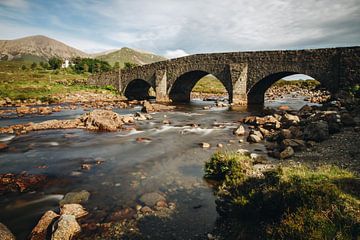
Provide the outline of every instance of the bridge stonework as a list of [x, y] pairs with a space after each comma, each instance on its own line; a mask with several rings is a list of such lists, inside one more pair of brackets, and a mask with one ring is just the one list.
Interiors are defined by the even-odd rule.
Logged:
[[170, 100], [176, 102], [189, 101], [190, 93], [197, 81], [208, 74], [212, 74], [221, 81], [228, 93], [230, 102], [236, 104], [256, 104], [263, 103], [265, 91], [274, 83], [284, 77], [294, 74], [306, 74], [318, 80], [323, 87], [334, 93], [341, 89], [360, 83], [360, 47], [344, 47], [342, 48], [332, 48], [301, 50], [271, 51], [243, 52], [199, 54], [154, 63], [137, 67], [92, 75], [88, 80], [89, 84], [98, 86], [111, 85], [117, 88], [129, 98], [145, 98], [150, 87], [156, 91], [156, 100], [160, 102], [166, 102]]

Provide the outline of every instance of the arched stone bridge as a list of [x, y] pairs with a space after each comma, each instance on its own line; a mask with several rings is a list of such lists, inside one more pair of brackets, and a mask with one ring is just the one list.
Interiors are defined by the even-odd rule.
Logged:
[[261, 104], [264, 100], [264, 92], [274, 83], [281, 78], [297, 73], [309, 75], [319, 81], [323, 87], [334, 93], [343, 88], [356, 84], [360, 84], [360, 47], [344, 47], [342, 48], [332, 48], [301, 50], [275, 51], [239, 52], [223, 53], [199, 54], [163, 61], [141, 66], [93, 75], [89, 77], [89, 84], [102, 86], [107, 85], [112, 85], [119, 89], [128, 99], [142, 99], [148, 95], [148, 91], [152, 86], [156, 93], [156, 100], [160, 102], [166, 102], [170, 100], [174, 102], [190, 101], [190, 92], [198, 80], [208, 74], [212, 74], [220, 80], [228, 92], [230, 102], [236, 104]]

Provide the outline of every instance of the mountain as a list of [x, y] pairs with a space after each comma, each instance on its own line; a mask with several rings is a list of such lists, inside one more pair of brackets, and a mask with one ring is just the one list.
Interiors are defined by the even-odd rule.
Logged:
[[119, 62], [121, 67], [123, 67], [125, 62], [141, 65], [159, 61], [166, 60], [166, 58], [146, 52], [140, 50], [136, 50], [124, 47], [119, 50], [109, 50], [104, 52], [92, 54], [88, 54], [65, 44], [54, 39], [49, 38], [45, 36], [38, 35], [36, 36], [31, 36], [13, 40], [0, 40], [0, 60], [21, 60], [35, 62], [46, 61], [52, 57], [57, 57], [63, 59], [70, 59], [75, 57], [90, 58], [96, 58], [102, 60], [107, 61], [113, 66], [115, 62]]
[[136, 50], [130, 48], [124, 47], [119, 50], [115, 51], [103, 55], [99, 55], [95, 57], [98, 59], [103, 60], [109, 62], [112, 66], [116, 62], [120, 62], [120, 67], [123, 67], [125, 62], [136, 63], [134, 64], [142, 65], [152, 63], [154, 62], [166, 60], [164, 57], [145, 52], [144, 51]]
[[89, 57], [89, 54], [85, 53], [81, 51], [56, 40], [49, 38], [45, 36], [38, 35], [36, 36], [31, 36], [13, 40], [0, 40], [0, 60], [14, 60], [41, 61], [45, 61], [52, 57], [58, 57], [64, 59], [68, 59], [79, 56], [80, 57]]

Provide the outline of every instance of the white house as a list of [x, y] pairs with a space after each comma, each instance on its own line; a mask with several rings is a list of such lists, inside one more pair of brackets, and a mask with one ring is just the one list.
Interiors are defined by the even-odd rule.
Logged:
[[63, 62], [61, 67], [64, 68], [68, 68], [70, 65], [70, 61], [67, 59]]

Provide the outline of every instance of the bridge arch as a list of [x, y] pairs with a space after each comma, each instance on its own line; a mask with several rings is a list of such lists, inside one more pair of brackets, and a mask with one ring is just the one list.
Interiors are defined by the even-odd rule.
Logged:
[[[189, 102], [190, 100], [191, 91], [199, 80], [205, 76], [211, 74], [209, 72], [201, 70], [193, 70], [186, 72], [177, 77], [173, 84], [172, 85], [169, 90], [169, 98], [174, 102]], [[225, 82], [220, 78], [215, 75], [212, 76], [214, 76], [220, 81], [228, 93], [230, 99], [231, 92], [228, 88], [226, 82]]]
[[[247, 96], [248, 104], [253, 105], [260, 105], [264, 104], [265, 93], [273, 84], [282, 79], [288, 76], [299, 74], [303, 74], [313, 78], [314, 76], [300, 72], [288, 71], [282, 71], [284, 72], [279, 72], [268, 75], [255, 83], [249, 90], [247, 93]], [[321, 83], [321, 79], [315, 78], [315, 79]]]
[[150, 88], [152, 88], [151, 84], [146, 81], [142, 79], [135, 79], [131, 81], [130, 81], [125, 88], [124, 93], [125, 97], [129, 100], [143, 100], [151, 98], [150, 94], [149, 93]]

